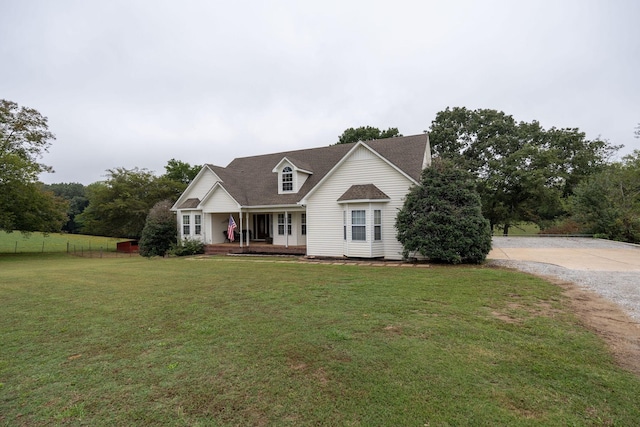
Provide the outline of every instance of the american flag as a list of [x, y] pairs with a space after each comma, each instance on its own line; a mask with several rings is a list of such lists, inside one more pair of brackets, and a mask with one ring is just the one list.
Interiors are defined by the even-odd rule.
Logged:
[[227, 236], [230, 242], [233, 242], [234, 240], [234, 230], [235, 230], [237, 226], [234, 220], [232, 215], [230, 215], [229, 223], [227, 232]]

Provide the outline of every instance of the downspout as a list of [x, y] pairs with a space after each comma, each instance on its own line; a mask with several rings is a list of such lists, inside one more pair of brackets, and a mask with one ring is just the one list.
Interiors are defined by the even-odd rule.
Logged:
[[342, 252], [345, 252], [344, 256], [349, 256], [349, 239], [351, 231], [350, 228], [350, 221], [351, 221], [349, 213], [349, 205], [347, 202], [345, 205], [344, 217], [345, 235], [345, 244], [343, 249], [346, 249]]

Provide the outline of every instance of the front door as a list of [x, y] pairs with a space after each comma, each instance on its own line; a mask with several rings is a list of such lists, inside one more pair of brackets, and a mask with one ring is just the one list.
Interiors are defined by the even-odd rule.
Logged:
[[269, 214], [255, 214], [254, 217], [254, 229], [256, 234], [255, 238], [259, 240], [263, 240], [269, 237], [270, 224], [269, 223]]

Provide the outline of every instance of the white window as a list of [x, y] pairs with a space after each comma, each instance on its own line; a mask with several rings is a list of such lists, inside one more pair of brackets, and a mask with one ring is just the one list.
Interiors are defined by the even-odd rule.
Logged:
[[[285, 225], [285, 214], [283, 213], [279, 213], [278, 216], [278, 234], [280, 235], [284, 235]], [[287, 234], [290, 235], [292, 234], [291, 223], [291, 219], [292, 217], [290, 213], [287, 216], [286, 227], [287, 225]]]
[[366, 210], [353, 210], [351, 213], [352, 241], [366, 241]]
[[186, 236], [189, 235], [190, 235], [190, 216], [188, 215], [183, 215], [182, 218], [183, 229], [183, 233], [182, 234]]
[[196, 214], [194, 217], [194, 221], [195, 235], [201, 235], [201, 216], [200, 214]]
[[374, 241], [380, 241], [382, 240], [381, 231], [381, 210], [374, 210], [374, 217], [373, 221], [374, 229]]
[[293, 191], [293, 173], [291, 167], [287, 166], [282, 171], [282, 191], [284, 192]]
[[306, 217], [306, 213], [302, 213], [301, 216], [301, 234], [306, 236], [307, 232]]

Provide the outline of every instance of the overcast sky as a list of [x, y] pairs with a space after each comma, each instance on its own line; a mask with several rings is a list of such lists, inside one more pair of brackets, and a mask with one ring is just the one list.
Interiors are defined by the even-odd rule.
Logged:
[[86, 184], [105, 179], [106, 169], [139, 167], [161, 173], [171, 157], [192, 164], [212, 163], [223, 167], [236, 157], [333, 144], [346, 128], [368, 125], [380, 128], [397, 127], [403, 135], [419, 134], [428, 129], [437, 112], [455, 106], [498, 109], [521, 121], [539, 120], [544, 127], [578, 127], [591, 139], [599, 136], [626, 147], [623, 154], [640, 148], [640, 140], [633, 138], [634, 127], [640, 122], [640, 0], [438, 1], [332, 1], [181, 1], [0, 0], [0, 97], [36, 109], [49, 119], [50, 130], [58, 137], [42, 160], [57, 172], [40, 176], [43, 182], [78, 182]]

